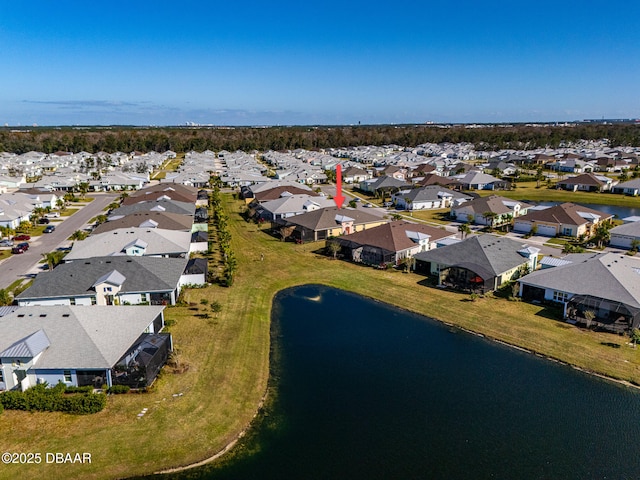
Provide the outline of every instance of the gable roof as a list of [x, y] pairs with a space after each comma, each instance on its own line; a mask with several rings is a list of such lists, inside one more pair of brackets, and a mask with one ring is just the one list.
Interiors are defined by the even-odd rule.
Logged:
[[166, 292], [175, 290], [188, 260], [187, 258], [163, 258], [140, 256], [111, 256], [107, 257], [98, 257], [61, 264], [52, 270], [38, 274], [29, 288], [16, 297], [19, 300], [43, 298], [62, 298], [78, 296], [90, 296], [94, 295], [93, 287], [99, 279], [115, 270], [125, 277], [121, 288], [120, 293], [154, 292]]
[[120, 306], [116, 307], [102, 306], [47, 306], [45, 307], [21, 307], [12, 313], [0, 318], [0, 349], [5, 352], [24, 339], [34, 338], [42, 339], [47, 338], [50, 344], [42, 353], [35, 368], [52, 369], [85, 368], [111, 368], [163, 310], [164, 306]]
[[503, 237], [498, 237], [491, 235], [477, 235], [457, 243], [414, 255], [416, 260], [436, 263], [449, 266], [462, 266], [482, 275], [482, 272], [489, 273], [493, 276], [497, 276], [525, 263], [529, 260], [519, 253], [525, 247], [522, 243]]
[[23, 358], [33, 358], [50, 346], [50, 342], [45, 332], [41, 329], [24, 338], [19, 340], [1, 352], [0, 353], [0, 358], [14, 357]]

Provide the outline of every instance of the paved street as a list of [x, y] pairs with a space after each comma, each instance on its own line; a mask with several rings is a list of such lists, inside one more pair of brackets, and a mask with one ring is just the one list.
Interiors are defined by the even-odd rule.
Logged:
[[[38, 263], [43, 259], [43, 255], [62, 247], [70, 246], [71, 242], [67, 240], [72, 233], [86, 227], [88, 221], [94, 217], [102, 213], [107, 206], [120, 196], [114, 193], [109, 194], [93, 194], [94, 200], [69, 217], [59, 221], [52, 220], [51, 224], [56, 226], [56, 230], [51, 233], [31, 238], [29, 250], [22, 254], [14, 255], [0, 262], [0, 288], [5, 288], [18, 279], [33, 275], [40, 271], [41, 264]], [[70, 207], [74, 207], [73, 203]]]

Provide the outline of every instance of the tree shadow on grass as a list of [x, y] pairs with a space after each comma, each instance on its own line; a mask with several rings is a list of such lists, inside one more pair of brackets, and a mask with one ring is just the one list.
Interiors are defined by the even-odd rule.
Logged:
[[563, 318], [563, 311], [561, 308], [553, 306], [546, 306], [534, 315], [553, 320], [561, 321]]

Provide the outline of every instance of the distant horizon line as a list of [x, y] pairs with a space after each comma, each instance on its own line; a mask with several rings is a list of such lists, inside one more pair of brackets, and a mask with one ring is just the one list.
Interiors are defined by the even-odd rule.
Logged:
[[640, 118], [602, 118], [600, 119], [593, 119], [554, 121], [524, 121], [502, 122], [434, 122], [430, 121], [418, 123], [414, 122], [402, 123], [371, 123], [319, 124], [248, 124], [244, 125], [204, 124], [193, 122], [188, 122], [177, 124], [156, 125], [152, 124], [61, 124], [41, 125], [37, 124], [27, 125], [13, 125], [5, 124], [0, 129], [4, 130], [11, 129], [17, 130], [58, 128], [82, 129], [99, 128], [103, 129], [116, 128], [148, 128], [152, 129], [173, 128], [190, 129], [205, 128], [222, 129], [247, 128], [298, 128], [302, 127], [311, 128], [360, 127], [375, 127], [394, 126], [398, 127], [413, 126], [438, 127], [443, 126], [447, 127], [454, 126], [535, 126], [539, 125], [546, 126], [564, 126], [574, 124], [640, 124]]

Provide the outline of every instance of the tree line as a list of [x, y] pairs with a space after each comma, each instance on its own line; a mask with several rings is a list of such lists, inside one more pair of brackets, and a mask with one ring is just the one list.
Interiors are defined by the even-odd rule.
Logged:
[[640, 146], [640, 124], [629, 123], [613, 124], [584, 123], [571, 126], [544, 125], [535, 127], [526, 125], [470, 127], [462, 125], [397, 125], [261, 127], [160, 127], [156, 128], [126, 127], [39, 127], [20, 129], [9, 127], [0, 128], [0, 151], [21, 154], [30, 151], [53, 153], [59, 151], [96, 153], [102, 151], [110, 153], [117, 152], [150, 151], [163, 152], [169, 150], [178, 152], [210, 150], [214, 151], [291, 150], [299, 149], [316, 150], [321, 148], [395, 144], [405, 146], [414, 146], [424, 143], [473, 143], [478, 150], [517, 149], [531, 149], [545, 147], [555, 148], [575, 141], [608, 139], [611, 146]]

